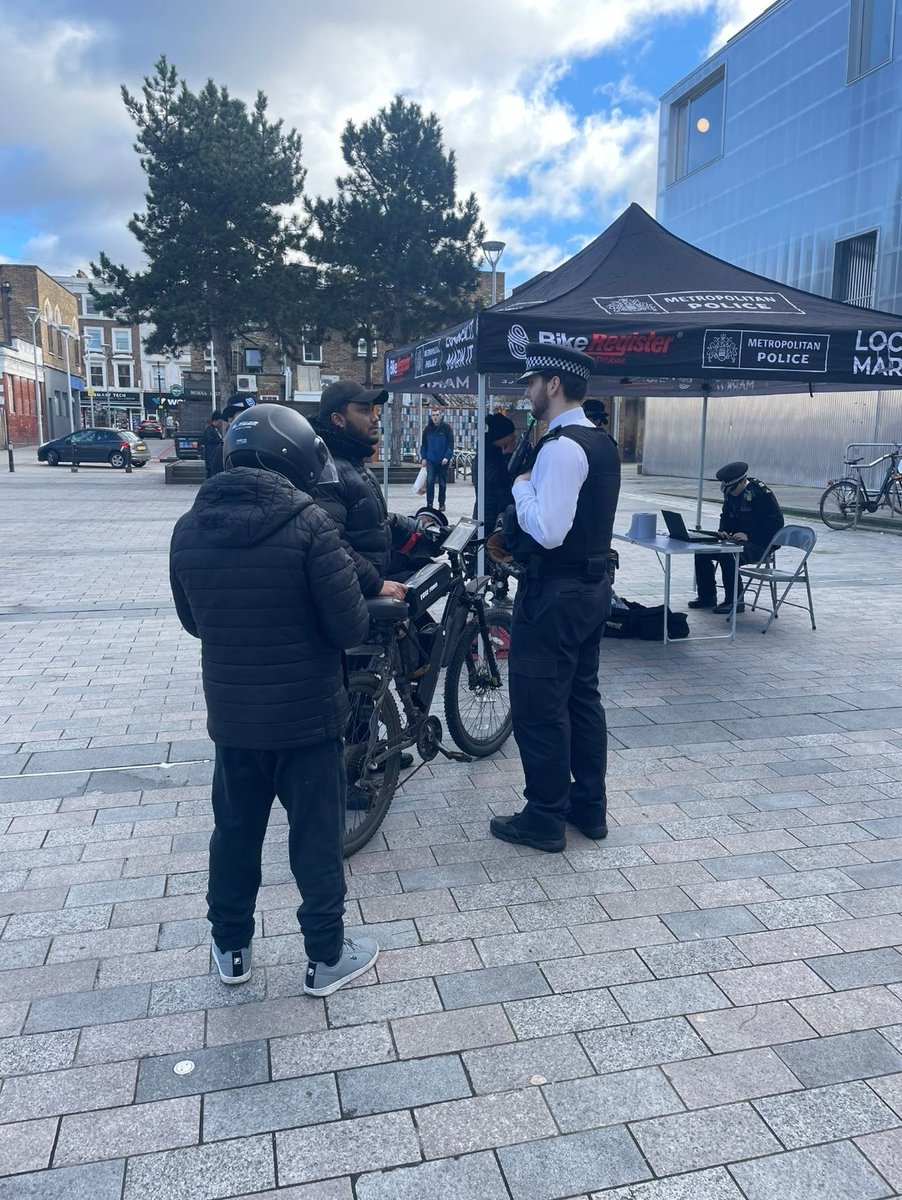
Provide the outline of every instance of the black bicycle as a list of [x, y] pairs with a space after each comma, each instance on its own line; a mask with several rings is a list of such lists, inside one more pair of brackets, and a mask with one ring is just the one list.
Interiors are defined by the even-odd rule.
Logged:
[[[378, 597], [367, 601], [371, 622], [367, 643], [348, 652], [356, 661], [367, 660], [366, 669], [351, 672], [349, 679], [350, 712], [345, 741], [347, 792], [344, 837], [344, 855], [355, 853], [373, 837], [386, 815], [399, 782], [402, 751], [415, 746], [423, 765], [440, 754], [450, 760], [465, 762], [494, 753], [507, 741], [512, 729], [508, 681], [511, 616], [509, 610], [489, 606], [485, 598], [492, 579], [475, 571], [476, 521], [464, 518], [445, 535], [440, 550], [448, 560], [428, 563], [408, 579], [406, 600]], [[444, 669], [444, 716], [458, 751], [444, 746], [442, 721], [430, 712], [442, 669]], [[429, 610], [444, 598], [441, 619], [433, 619]]]
[[[857, 525], [863, 512], [874, 513], [887, 506], [893, 515], [902, 514], [902, 477], [899, 470], [899, 462], [902, 449], [898, 444], [893, 450], [869, 463], [864, 463], [862, 458], [847, 461], [843, 464], [852, 469], [849, 475], [829, 485], [820, 499], [820, 517], [828, 527], [835, 530], [843, 530]], [[882, 484], [876, 493], [869, 493], [861, 472], [884, 462], [888, 463]]]

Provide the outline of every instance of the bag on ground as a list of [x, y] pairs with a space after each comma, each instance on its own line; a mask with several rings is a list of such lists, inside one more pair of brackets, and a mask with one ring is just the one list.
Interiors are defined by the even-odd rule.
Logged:
[[427, 468], [421, 467], [412, 486], [412, 491], [414, 495], [421, 495], [425, 494], [427, 483]]
[[[636, 602], [625, 600], [615, 595], [612, 600], [611, 612], [605, 624], [604, 638], [633, 638], [652, 641], [663, 641], [663, 623], [665, 610], [663, 605], [648, 607]], [[686, 614], [667, 609], [667, 634], [669, 641], [689, 637], [689, 627]]]

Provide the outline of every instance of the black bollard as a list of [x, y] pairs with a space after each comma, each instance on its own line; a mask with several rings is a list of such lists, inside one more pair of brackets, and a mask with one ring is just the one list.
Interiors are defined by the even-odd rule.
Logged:
[[130, 447], [126, 446], [124, 451], [125, 459], [125, 469], [126, 473], [132, 473], [133, 469], [132, 464], [132, 460]]
[[79, 469], [78, 462], [78, 450], [77, 443], [73, 442], [71, 443], [72, 449], [72, 462], [70, 468], [70, 473], [77, 473]]
[[7, 442], [6, 446], [8, 457], [8, 467], [9, 473], [15, 473], [15, 467], [13, 450], [13, 446], [11, 442]]

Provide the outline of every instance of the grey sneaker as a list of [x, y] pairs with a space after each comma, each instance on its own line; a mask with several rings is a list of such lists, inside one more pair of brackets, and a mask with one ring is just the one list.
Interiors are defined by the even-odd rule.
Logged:
[[359, 939], [345, 939], [341, 956], [336, 963], [330, 966], [324, 962], [308, 962], [304, 985], [304, 993], [315, 996], [329, 995], [368, 970], [375, 964], [379, 951], [377, 942], [371, 939], [361, 938]]
[[224, 951], [219, 949], [214, 940], [212, 944], [212, 956], [222, 982], [228, 985], [234, 985], [244, 983], [250, 978], [252, 967], [252, 951], [250, 945], [241, 949]]

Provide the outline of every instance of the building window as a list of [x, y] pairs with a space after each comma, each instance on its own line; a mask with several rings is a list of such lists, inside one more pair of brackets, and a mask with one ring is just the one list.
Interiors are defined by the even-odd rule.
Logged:
[[876, 268], [877, 230], [836, 243], [834, 259], [833, 298], [845, 303], [867, 307], [873, 307]]
[[306, 364], [322, 364], [322, 344], [304, 341], [302, 345], [302, 361]]
[[103, 329], [96, 327], [86, 328], [83, 331], [83, 337], [87, 346], [93, 350], [103, 351]]
[[103, 389], [106, 387], [105, 364], [103, 361], [99, 361], [92, 359], [90, 363], [90, 384], [92, 388], [99, 389]]
[[723, 129], [725, 86], [724, 72], [722, 67], [714, 76], [710, 76], [697, 87], [671, 105], [669, 133], [669, 174], [671, 184], [717, 158], [723, 153]]
[[94, 297], [89, 293], [83, 294], [83, 312], [85, 316], [97, 317], [102, 315], [98, 309]]
[[131, 331], [128, 329], [120, 329], [114, 328], [112, 331], [112, 339], [113, 351], [118, 354], [123, 353], [129, 354], [132, 352]]
[[116, 380], [116, 386], [120, 388], [133, 388], [133, 366], [131, 362], [118, 362], [115, 364]]
[[249, 347], [244, 349], [244, 372], [252, 374], [263, 371], [263, 352], [261, 348]]
[[863, 75], [890, 61], [892, 55], [894, 0], [851, 0], [850, 15], [849, 53], [847, 81], [851, 82]]
[[366, 359], [368, 356], [374, 360], [377, 356], [377, 347], [375, 342], [369, 343], [369, 347], [366, 338], [359, 338], [357, 345], [357, 357]]

